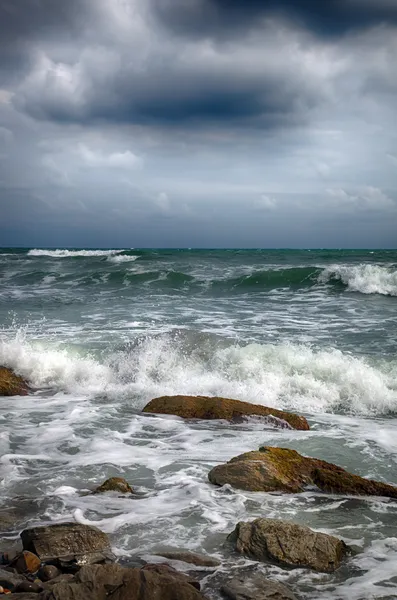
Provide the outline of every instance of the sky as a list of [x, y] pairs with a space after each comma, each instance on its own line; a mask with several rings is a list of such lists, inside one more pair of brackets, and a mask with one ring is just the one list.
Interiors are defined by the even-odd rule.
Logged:
[[293, 247], [397, 248], [397, 0], [149, 0], [0, 0], [0, 246], [69, 247]]

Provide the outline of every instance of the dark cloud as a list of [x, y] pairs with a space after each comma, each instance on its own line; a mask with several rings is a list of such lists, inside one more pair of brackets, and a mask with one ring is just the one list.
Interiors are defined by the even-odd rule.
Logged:
[[222, 0], [151, 0], [152, 10], [165, 24], [177, 31], [195, 35], [212, 34], [222, 36], [240, 29], [257, 28], [263, 18], [281, 17], [291, 22], [307, 28], [320, 35], [338, 35], [349, 31], [386, 23], [397, 23], [397, 3], [386, 0]]
[[33, 61], [32, 50], [34, 43], [46, 40], [54, 40], [58, 42], [71, 43], [79, 37], [86, 26], [87, 21], [92, 14], [88, 0], [69, 0], [65, 2], [54, 0], [0, 0], [0, 65], [3, 79], [14, 79], [20, 76], [20, 71], [29, 68]]

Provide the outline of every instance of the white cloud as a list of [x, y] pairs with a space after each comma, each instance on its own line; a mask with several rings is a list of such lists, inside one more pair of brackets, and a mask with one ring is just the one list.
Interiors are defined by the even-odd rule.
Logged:
[[261, 194], [259, 198], [255, 201], [254, 206], [257, 210], [274, 210], [277, 206], [277, 201], [275, 198], [265, 194]]
[[100, 167], [124, 169], [130, 170], [131, 169], [138, 169], [142, 168], [143, 164], [142, 158], [127, 150], [120, 152], [114, 152], [108, 153], [90, 148], [84, 144], [79, 144], [78, 149], [78, 154], [84, 163], [89, 166], [98, 168]]

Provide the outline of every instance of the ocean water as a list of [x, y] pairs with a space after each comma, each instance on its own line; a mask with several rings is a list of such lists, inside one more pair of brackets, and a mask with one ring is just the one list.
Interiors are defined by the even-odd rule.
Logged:
[[[300, 598], [360, 600], [397, 598], [397, 500], [331, 496], [310, 491], [299, 495], [261, 494], [214, 487], [207, 480], [208, 471], [215, 465], [264, 444], [294, 448], [304, 454], [335, 462], [355, 473], [397, 485], [397, 251], [135, 250], [83, 250], [1, 249], [0, 254], [0, 363], [22, 374], [37, 391], [30, 397], [0, 399], [0, 508], [18, 510], [21, 516], [13, 531], [1, 534], [1, 546], [8, 547], [17, 540], [20, 530], [27, 525], [73, 519], [97, 525], [109, 534], [118, 556], [148, 556], [161, 549], [180, 548], [208, 552], [221, 558], [227, 572], [251, 563], [223, 548], [225, 539], [237, 522], [262, 516], [289, 519], [341, 537], [357, 551], [337, 573], [330, 575], [263, 565], [265, 573], [288, 584]], [[175, 417], [144, 416], [139, 412], [151, 398], [167, 394], [220, 395], [303, 413], [312, 425], [309, 432], [271, 429], [254, 422], [235, 426], [220, 422], [189, 423]], [[83, 495], [113, 474], [125, 477], [139, 491], [135, 498]]]

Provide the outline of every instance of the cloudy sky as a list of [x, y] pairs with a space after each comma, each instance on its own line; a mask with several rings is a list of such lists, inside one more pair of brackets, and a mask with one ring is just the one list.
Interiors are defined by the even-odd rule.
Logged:
[[397, 247], [397, 0], [153, 0], [0, 0], [0, 245], [110, 247]]

